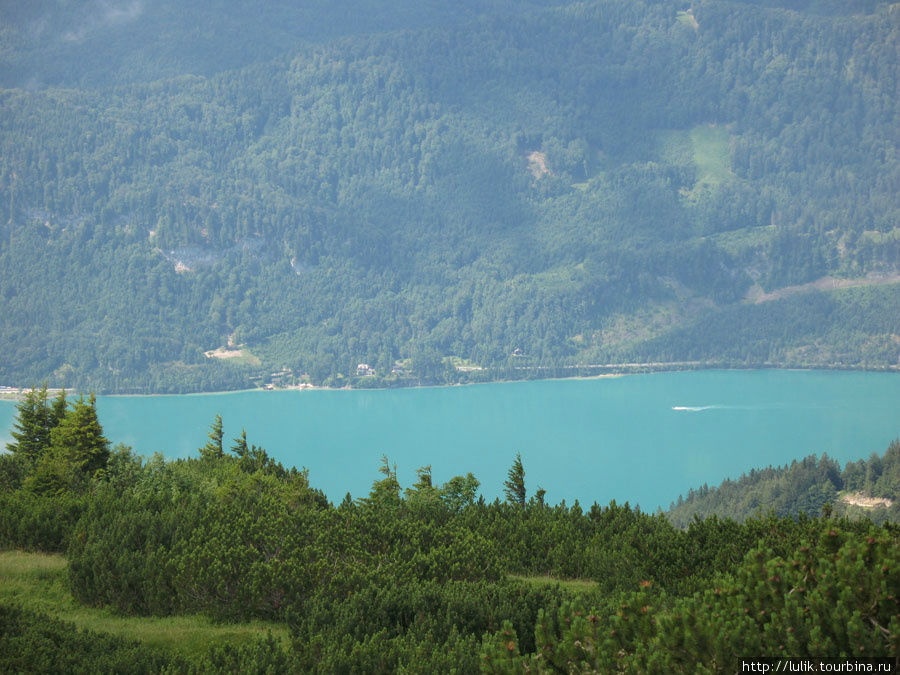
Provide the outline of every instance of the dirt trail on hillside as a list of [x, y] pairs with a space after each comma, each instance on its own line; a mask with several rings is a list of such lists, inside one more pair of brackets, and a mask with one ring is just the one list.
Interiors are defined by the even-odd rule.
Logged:
[[206, 351], [204, 354], [207, 358], [228, 359], [244, 356], [243, 350], [239, 349], [232, 349], [230, 350], [223, 347], [220, 347], [215, 350]]
[[843, 495], [840, 500], [848, 504], [865, 508], [885, 507], [886, 508], [893, 505], [893, 501], [889, 499], [885, 498], [866, 497], [860, 493], [852, 493], [854, 494]]
[[758, 285], [751, 286], [743, 301], [755, 304], [776, 300], [788, 296], [813, 290], [833, 290], [850, 287], [886, 285], [900, 283], [900, 273], [894, 273], [889, 275], [877, 274], [871, 274], [864, 278], [856, 279], [844, 279], [831, 276], [826, 276], [805, 284], [789, 286], [767, 293]]

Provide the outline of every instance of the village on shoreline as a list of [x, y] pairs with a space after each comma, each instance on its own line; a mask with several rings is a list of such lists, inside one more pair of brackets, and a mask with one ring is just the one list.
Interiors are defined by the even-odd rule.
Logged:
[[[477, 373], [480, 377], [452, 382], [438, 382], [426, 381], [404, 372], [405, 377], [381, 378], [367, 363], [358, 364], [356, 376], [344, 378], [340, 385], [312, 384], [305, 374], [297, 375], [287, 368], [262, 376], [254, 376], [251, 380], [256, 385], [251, 387], [217, 390], [202, 390], [187, 392], [162, 392], [105, 391], [98, 394], [105, 396], [151, 396], [216, 394], [246, 392], [325, 390], [330, 391], [439, 387], [535, 380], [586, 379], [612, 378], [630, 375], [695, 370], [786, 370], [888, 372], [900, 372], [900, 365], [867, 366], [838, 364], [782, 364], [776, 363], [740, 364], [721, 362], [681, 361], [677, 362], [659, 362], [549, 366], [517, 366], [512, 369], [457, 367], [457, 371], [463, 373]], [[37, 383], [24, 386], [0, 385], [0, 400], [20, 401]], [[62, 391], [77, 393], [83, 390], [79, 387], [47, 387], [47, 396], [56, 396]]]

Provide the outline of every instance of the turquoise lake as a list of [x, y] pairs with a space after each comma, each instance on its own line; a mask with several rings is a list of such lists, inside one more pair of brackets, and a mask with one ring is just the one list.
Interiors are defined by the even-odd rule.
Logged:
[[[418, 467], [431, 464], [436, 483], [470, 471], [481, 481], [481, 491], [488, 500], [501, 496], [506, 473], [518, 451], [522, 456], [529, 496], [539, 485], [547, 491], [547, 500], [606, 504], [612, 499], [652, 510], [705, 483], [712, 485], [750, 470], [826, 452], [843, 463], [883, 452], [891, 440], [900, 436], [900, 375], [888, 373], [765, 370], [658, 373], [609, 378], [502, 383], [455, 387], [391, 390], [246, 392], [154, 397], [99, 397], [98, 411], [107, 436], [113, 443], [126, 443], [145, 456], [158, 451], [168, 458], [195, 456], [216, 413], [223, 415], [226, 438], [234, 438], [245, 427], [249, 442], [261, 446], [283, 464], [309, 468], [311, 483], [337, 502], [349, 491], [353, 497], [365, 496], [378, 474], [382, 454], [397, 465], [401, 486], [411, 485]], [[0, 438], [5, 444], [15, 412], [14, 402], [0, 401]]]

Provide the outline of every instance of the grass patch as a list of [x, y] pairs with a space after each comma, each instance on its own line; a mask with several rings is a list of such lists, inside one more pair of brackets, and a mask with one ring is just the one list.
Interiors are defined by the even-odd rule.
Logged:
[[747, 249], [766, 245], [775, 235], [775, 225], [750, 228], [743, 228], [709, 236], [709, 240], [733, 256]]
[[690, 135], [693, 152], [693, 158], [697, 171], [697, 180], [694, 187], [694, 193], [700, 188], [713, 187], [727, 181], [732, 178], [729, 143], [730, 135], [727, 129], [723, 127], [708, 125], [698, 125], [691, 130]]
[[680, 192], [687, 201], [694, 202], [701, 198], [703, 194], [723, 183], [733, 180], [734, 176], [731, 169], [730, 134], [727, 127], [709, 124], [695, 126], [689, 130], [662, 130], [656, 133], [656, 141], [659, 157], [663, 162], [681, 166], [693, 166], [695, 170], [694, 186], [682, 186]]
[[449, 364], [457, 370], [465, 372], [468, 371], [476, 371], [483, 370], [483, 367], [476, 363], [468, 359], [453, 355], [443, 358], [444, 362]]
[[510, 574], [509, 577], [514, 580], [520, 581], [538, 587], [559, 585], [563, 588], [576, 593], [587, 593], [595, 591], [598, 583], [592, 580], [578, 579], [562, 579], [554, 578], [548, 575], [543, 575], [533, 576]]
[[290, 636], [287, 627], [281, 624], [259, 621], [235, 624], [219, 624], [202, 615], [193, 615], [173, 617], [138, 617], [120, 616], [108, 609], [85, 607], [76, 602], [67, 588], [66, 561], [63, 555], [14, 551], [0, 552], [0, 603], [16, 604], [73, 623], [80, 628], [119, 636], [140, 641], [149, 646], [171, 651], [191, 660], [205, 656], [211, 647], [249, 642], [270, 632], [286, 645]]
[[253, 354], [247, 349], [241, 349], [241, 355], [232, 359], [232, 362], [237, 365], [252, 367], [260, 367], [262, 364], [262, 360], [257, 356]]
[[681, 10], [677, 12], [677, 21], [682, 24], [689, 26], [695, 30], [699, 29], [699, 25], [696, 19], [690, 10]]

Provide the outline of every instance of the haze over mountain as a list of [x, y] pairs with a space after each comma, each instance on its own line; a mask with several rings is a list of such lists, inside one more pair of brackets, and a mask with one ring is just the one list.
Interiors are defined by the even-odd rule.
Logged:
[[[370, 385], [552, 374], [585, 364], [686, 361], [725, 365], [896, 366], [900, 352], [900, 199], [900, 96], [900, 5], [877, 2], [746, 3], [706, 0], [683, 6], [665, 2], [411, 2], [279, 3], [248, 7], [210, 0], [198, 3], [93, 1], [0, 4], [0, 284], [0, 383], [39, 382], [105, 391], [176, 391], [242, 387], [284, 367], [286, 382], [306, 373], [313, 383]], [[860, 285], [837, 290], [843, 278]]]

